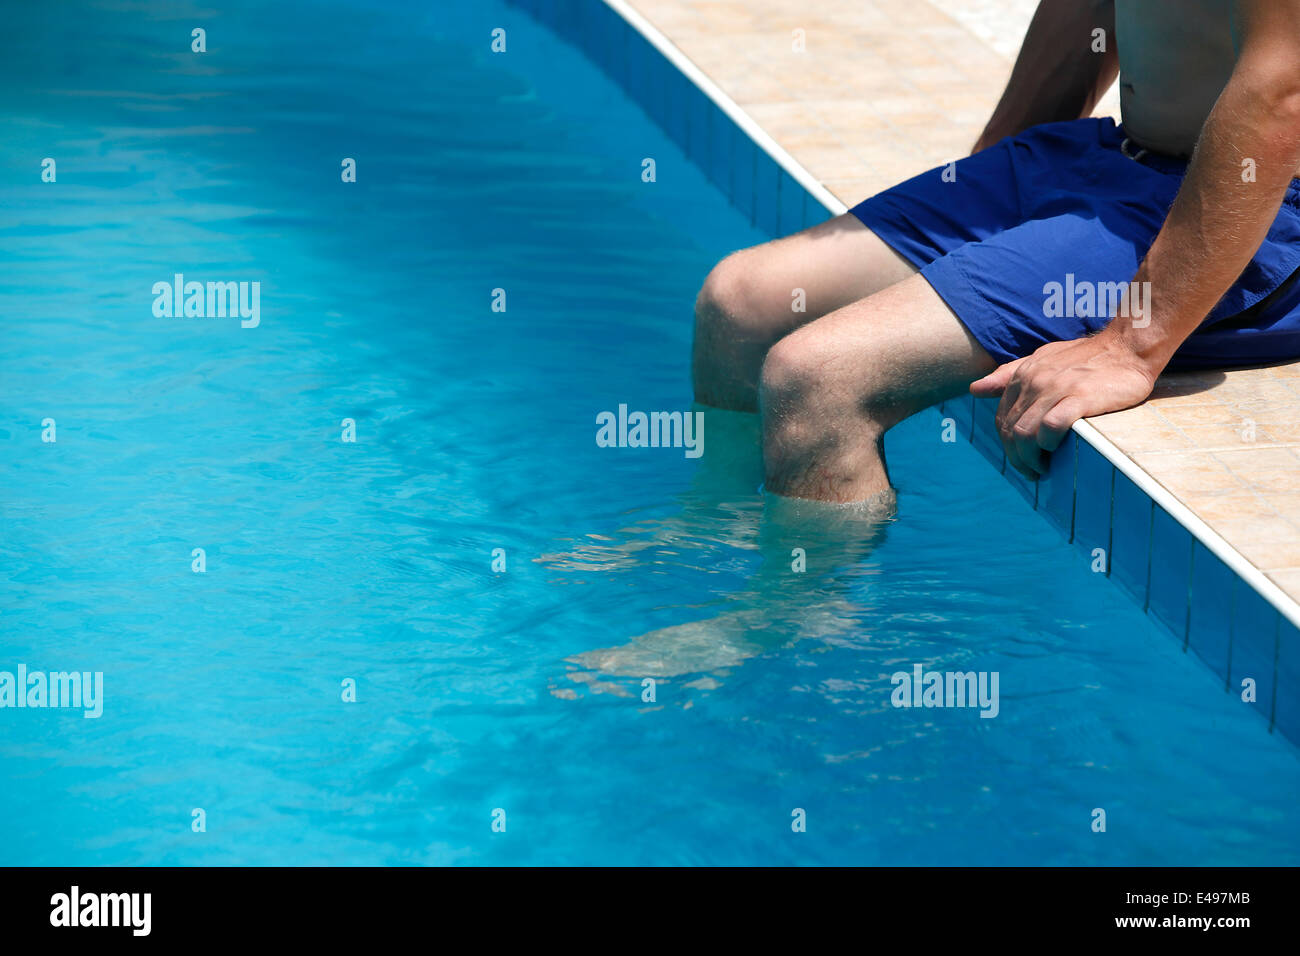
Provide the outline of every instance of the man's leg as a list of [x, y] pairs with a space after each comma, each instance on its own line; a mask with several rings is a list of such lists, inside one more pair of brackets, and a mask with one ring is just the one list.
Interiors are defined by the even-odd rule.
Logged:
[[[760, 371], [768, 348], [801, 325], [872, 294], [914, 274], [917, 270], [848, 212], [800, 233], [732, 254], [717, 265], [708, 276], [697, 299], [692, 367], [696, 400], [709, 406], [738, 411], [755, 412]], [[795, 290], [803, 290], [806, 311], [795, 311]]]
[[856, 502], [893, 498], [883, 454], [883, 436], [889, 428], [922, 409], [964, 391], [972, 381], [992, 371], [997, 365], [922, 276], [916, 275], [799, 328], [770, 348], [762, 369], [760, 398], [766, 490], [784, 496], [838, 502]]

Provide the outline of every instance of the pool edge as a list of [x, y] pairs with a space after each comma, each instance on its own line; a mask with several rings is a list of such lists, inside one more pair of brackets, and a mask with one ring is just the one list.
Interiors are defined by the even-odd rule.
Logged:
[[[1300, 605], [1194, 512], [1086, 420], [1078, 421], [1044, 478], [1033, 483], [1007, 471], [990, 412], [996, 401], [962, 397], [938, 404], [939, 413], [960, 422], [970, 443], [1071, 543], [1101, 555], [1104, 571], [1152, 618], [1223, 680], [1224, 692], [1240, 691], [1244, 679], [1254, 679], [1256, 698], [1270, 733], [1276, 728], [1291, 742], [1300, 746], [1300, 707], [1293, 691], [1300, 685], [1295, 659], [1300, 653]], [[810, 205], [833, 217], [848, 209], [657, 27], [625, 0], [507, 0], [570, 38], [638, 104], [751, 222], [773, 237], [813, 224]], [[1093, 472], [1084, 493], [1079, 484], [1080, 462]], [[635, 48], [634, 39], [642, 40], [657, 57]]]

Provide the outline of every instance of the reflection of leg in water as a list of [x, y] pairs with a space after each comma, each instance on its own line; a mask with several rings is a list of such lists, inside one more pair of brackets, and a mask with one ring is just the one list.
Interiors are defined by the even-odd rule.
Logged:
[[723, 610], [715, 616], [648, 632], [624, 645], [585, 652], [569, 660], [585, 672], [572, 675], [576, 679], [591, 684], [590, 672], [609, 677], [666, 677], [733, 667], [746, 659], [806, 637], [828, 636], [853, 625], [861, 609], [843, 596], [847, 585], [854, 575], [853, 568], [878, 545], [893, 511], [892, 494], [885, 500], [844, 506], [768, 496], [757, 540], [763, 563], [745, 590], [719, 603]]
[[758, 419], [755, 415], [696, 406], [694, 410], [704, 412], [704, 453], [694, 471], [689, 489], [678, 496], [679, 512], [664, 518], [648, 519], [606, 535], [589, 535], [566, 552], [545, 554], [536, 559], [540, 563], [564, 570], [600, 571], [632, 568], [644, 559], [639, 553], [649, 549], [676, 553], [685, 548], [721, 546], [746, 549], [754, 549], [760, 508], [756, 491], [761, 483], [761, 457]]

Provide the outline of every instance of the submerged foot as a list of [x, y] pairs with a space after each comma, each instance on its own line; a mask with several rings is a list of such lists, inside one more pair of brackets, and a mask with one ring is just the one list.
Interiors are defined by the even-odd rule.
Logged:
[[851, 506], [765, 496], [763, 520], [753, 545], [762, 551], [764, 562], [745, 590], [726, 599], [722, 613], [648, 632], [621, 645], [591, 650], [567, 659], [579, 669], [569, 674], [570, 679], [589, 684], [597, 678], [658, 678], [714, 672], [739, 665], [746, 660], [808, 638], [827, 638], [861, 623], [862, 607], [844, 595], [851, 570], [877, 547], [895, 510], [892, 492], [887, 498]]
[[562, 570], [612, 571], [671, 561], [712, 573], [736, 551], [761, 552], [762, 563], [744, 590], [721, 601], [721, 613], [644, 633], [621, 645], [590, 650], [569, 658], [569, 680], [599, 692], [622, 693], [629, 689], [610, 682], [610, 678], [667, 678], [726, 670], [756, 656], [809, 637], [831, 636], [853, 626], [862, 609], [843, 596], [846, 581], [842, 570], [858, 563], [876, 547], [897, 508], [892, 487], [866, 501], [844, 504], [777, 496], [759, 490], [758, 422], [755, 416], [709, 409], [707, 433], [712, 436], [689, 490], [680, 495], [680, 512], [669, 517], [646, 520], [609, 533], [589, 534], [571, 549], [541, 556], [539, 562]]
[[754, 657], [809, 638], [832, 636], [853, 625], [859, 606], [841, 598], [829, 598], [812, 607], [785, 609], [786, 613], [773, 613], [773, 609], [757, 606], [728, 611], [711, 618], [687, 622], [648, 632], [622, 645], [583, 652], [566, 660], [579, 670], [569, 673], [569, 679], [590, 684], [593, 677], [662, 678], [711, 673], [732, 668]]

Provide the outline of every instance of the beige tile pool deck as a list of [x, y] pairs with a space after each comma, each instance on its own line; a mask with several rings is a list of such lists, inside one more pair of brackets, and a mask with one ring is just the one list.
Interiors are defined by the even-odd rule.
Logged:
[[[630, 5], [649, 20], [817, 180], [848, 206], [921, 171], [967, 155], [1002, 90], [1037, 0], [967, 0], [955, 13], [923, 0], [630, 0]], [[1289, 595], [1300, 601], [1300, 363], [1269, 368], [1163, 376], [1152, 398], [1141, 407], [1089, 420], [1100, 432]], [[1096, 112], [1118, 117], [1118, 102], [1113, 89]]]

